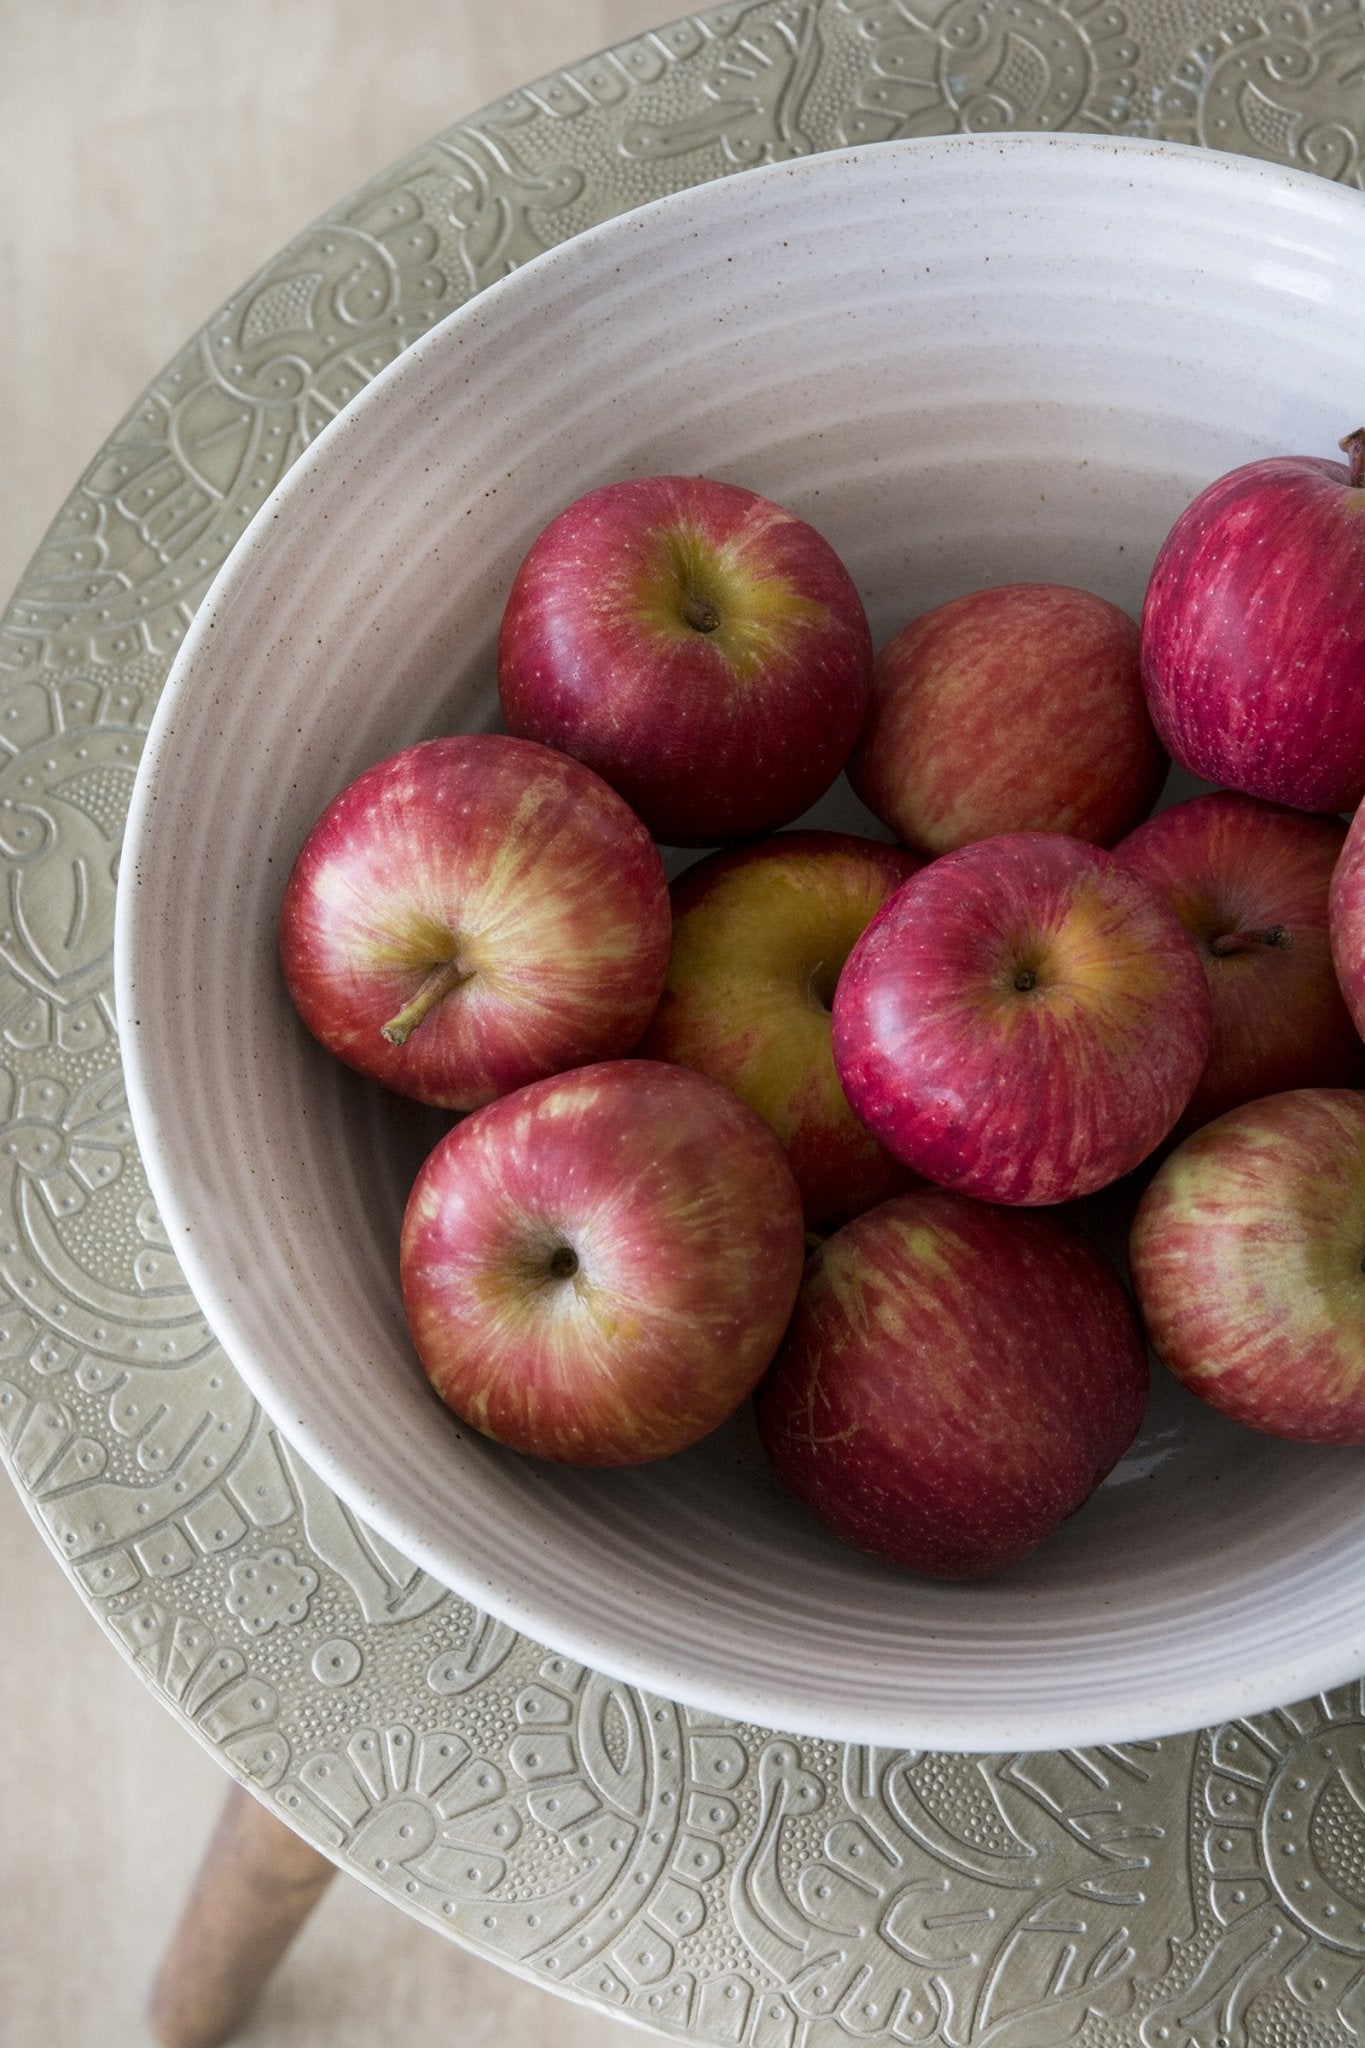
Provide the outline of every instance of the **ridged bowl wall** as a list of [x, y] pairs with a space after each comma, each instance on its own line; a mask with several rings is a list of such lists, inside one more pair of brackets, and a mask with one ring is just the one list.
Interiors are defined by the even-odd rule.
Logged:
[[[1276, 1444], [1214, 1418], [1159, 1373], [1143, 1438], [1100, 1494], [1031, 1560], [994, 1581], [951, 1586], [902, 1575], [840, 1548], [782, 1498], [766, 1475], [745, 1416], [686, 1457], [629, 1472], [581, 1474], [520, 1460], [463, 1429], [430, 1398], [406, 1340], [395, 1266], [406, 1186], [444, 1120], [384, 1098], [333, 1063], [297, 1026], [277, 972], [274, 919], [291, 861], [316, 813], [359, 769], [423, 735], [496, 722], [493, 652], [502, 601], [520, 556], [553, 511], [592, 485], [629, 473], [704, 471], [763, 491], [813, 521], [842, 553], [864, 594], [878, 644], [914, 613], [971, 587], [1034, 577], [1081, 584], [1137, 611], [1157, 543], [1202, 484], [1243, 459], [1285, 451], [1329, 453], [1365, 407], [1365, 202], [1358, 193], [1270, 165], [1173, 146], [1074, 136], [1008, 136], [894, 144], [780, 164], [674, 196], [550, 251], [486, 292], [403, 355], [315, 442], [255, 520], [198, 616], [158, 712], [130, 818], [118, 901], [117, 1001], [136, 1130], [174, 1248], [217, 1334], [254, 1392], [332, 1486], [383, 1535], [473, 1601], [599, 1668], [729, 1716], [841, 1738], [933, 1748], [1043, 1747], [1163, 1734], [1296, 1698], [1365, 1670], [1365, 1491], [1360, 1454]], [[814, 815], [856, 827], [867, 822], [844, 790]]]

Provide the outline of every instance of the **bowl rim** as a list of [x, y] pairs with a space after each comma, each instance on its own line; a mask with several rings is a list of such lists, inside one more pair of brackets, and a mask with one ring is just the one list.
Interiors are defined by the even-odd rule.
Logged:
[[[273, 530], [354, 432], [465, 325], [537, 291], [539, 278], [579, 262], [583, 249], [627, 242], [646, 220], [725, 204], [739, 171], [681, 189], [606, 219], [537, 254], [463, 303], [396, 356], [307, 444], [253, 516], [219, 569], [186, 631], [149, 726], [126, 822], [114, 920], [114, 998], [130, 1117], [149, 1186], [191, 1291], [227, 1357], [257, 1401], [314, 1470], [357, 1514], [442, 1583], [499, 1619], [608, 1675], [703, 1710], [841, 1741], [910, 1744], [947, 1750], [1046, 1747], [1169, 1736], [1220, 1719], [1261, 1711], [1356, 1678], [1365, 1666], [1365, 1601], [1355, 1632], [1286, 1667], [1269, 1663], [1250, 1676], [1172, 1686], [1133, 1701], [1118, 1735], [1108, 1707], [1022, 1713], [1004, 1702], [990, 1715], [935, 1717], [916, 1709], [913, 1724], [888, 1730], [885, 1714], [842, 1707], [827, 1713], [804, 1697], [795, 1674], [785, 1696], [738, 1680], [728, 1686], [711, 1677], [699, 1687], [685, 1667], [580, 1625], [560, 1627], [519, 1581], [491, 1582], [474, 1567], [461, 1578], [444, 1549], [427, 1541], [383, 1501], [370, 1497], [313, 1418], [293, 1411], [219, 1293], [192, 1195], [181, 1184], [165, 1137], [157, 1084], [135, 1022], [144, 897], [139, 882], [161, 766], [181, 720], [194, 717], [193, 685], [218, 623], [270, 553]], [[1305, 170], [1189, 144], [1081, 132], [1013, 132], [894, 139], [745, 168], [743, 179], [806, 181], [840, 175], [840, 168], [890, 156], [948, 161], [993, 153], [1028, 159], [1059, 152], [1080, 159], [1204, 166], [1195, 176], [1222, 177], [1248, 190], [1268, 189], [1359, 218], [1365, 196]]]

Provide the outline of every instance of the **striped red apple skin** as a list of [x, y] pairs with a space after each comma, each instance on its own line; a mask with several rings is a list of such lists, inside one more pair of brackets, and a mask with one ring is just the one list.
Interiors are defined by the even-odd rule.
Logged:
[[[666, 879], [659, 851], [620, 797], [582, 765], [547, 748], [506, 736], [472, 733], [424, 741], [368, 769], [333, 800], [311, 831], [289, 877], [279, 918], [279, 950], [286, 985], [303, 1021], [329, 1052], [393, 1091], [439, 1106], [467, 1110], [546, 1074], [629, 1051], [649, 1019], [663, 984], [671, 936]], [[413, 1021], [444, 973], [450, 985]]]
[[1332, 876], [1329, 894], [1329, 931], [1333, 963], [1342, 995], [1357, 1031], [1365, 1035], [1365, 805], [1360, 806], [1352, 818]]
[[1178, 519], [1156, 557], [1144, 604], [1142, 624], [1144, 686], [1156, 730], [1173, 758], [1208, 781], [1309, 812], [1352, 810], [1365, 792], [1365, 428], [1345, 437], [1346, 463], [1312, 456], [1278, 456], [1242, 465], [1208, 486]]
[[1014, 833], [941, 855], [900, 888], [871, 923], [846, 962], [835, 996], [832, 1040], [839, 1076], [857, 1114], [896, 1156], [930, 1180], [986, 1201], [1050, 1205], [1093, 1192], [1136, 1167], [1167, 1136], [1193, 1090], [1209, 1053], [1211, 1004], [1203, 967], [1177, 917], [1138, 876], [1110, 853], [1063, 835]]
[[1165, 1160], [1141, 1199], [1129, 1239], [1134, 1286], [1153, 1347], [1169, 1369], [1195, 1394], [1230, 1418], [1274, 1437], [1329, 1444], [1365, 1445], [1365, 1091], [1307, 1088], [1284, 1092], [1236, 1108], [1191, 1135]]
[[1341, 819], [1310, 815], [1233, 792], [1219, 791], [1172, 805], [1122, 839], [1113, 852], [1147, 880], [1179, 917], [1203, 963], [1212, 999], [1212, 1038], [1208, 1061], [1177, 1128], [1185, 1133], [1247, 1100], [1303, 1086], [1365, 1086], [1365, 1047], [1352, 1021], [1334, 970], [1329, 932], [1329, 892], [1347, 833]]
[[966, 593], [912, 620], [876, 656], [868, 713], [849, 764], [849, 781], [874, 814], [904, 842], [931, 857], [981, 838], [1025, 830], [1067, 833], [1108, 846], [1149, 814], [1170, 766], [1153, 730], [1143, 694], [1138, 624], [1099, 595], [1064, 585], [1023, 582]]
[[762, 1118], [722, 1086], [684, 1068], [632, 1058], [593, 1064], [531, 1085], [473, 1113], [443, 1138], [418, 1173], [405, 1213], [399, 1254], [403, 1299], [415, 1348], [436, 1392], [464, 1421], [513, 1449], [568, 1464], [619, 1467], [681, 1451], [721, 1424], [745, 1399], [777, 1350], [799, 1287], [805, 1244], [799, 1195], [777, 1138]]
[[618, 480], [591, 491], [556, 515], [533, 544], [513, 580], [500, 629], [497, 682], [508, 730], [566, 750], [609, 780], [664, 843], [703, 846], [777, 829], [817, 802], [842, 770], [864, 715], [872, 667], [872, 638], [858, 589], [832, 545], [808, 522], [743, 486], [705, 477], [668, 475]]
[[1085, 1502], [1132, 1442], [1143, 1416], [1148, 1380], [1146, 1351], [1127, 1291], [1108, 1262], [1073, 1226], [1056, 1215], [996, 1208], [932, 1188], [889, 1200], [846, 1225], [812, 1255], [788, 1336], [755, 1401], [760, 1435], [774, 1470], [787, 1489], [844, 1541], [906, 1567], [951, 1579], [994, 1572], [1022, 1558]]

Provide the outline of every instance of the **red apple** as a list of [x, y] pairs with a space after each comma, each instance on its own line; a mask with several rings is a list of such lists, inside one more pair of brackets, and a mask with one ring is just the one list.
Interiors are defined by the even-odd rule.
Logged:
[[1194, 1088], [1209, 1051], [1211, 1003], [1202, 965], [1179, 921], [1144, 881], [1111, 854], [1061, 835], [1017, 834], [981, 841], [938, 858], [900, 888], [871, 923], [846, 962], [833, 1005], [835, 1063], [852, 1107], [894, 1154], [929, 1179], [983, 1199], [1015, 1204], [1055, 1204], [1093, 1191], [1136, 1167], [1169, 1132]]
[[1142, 692], [1139, 629], [1128, 615], [1099, 596], [1058, 584], [1017, 584], [966, 594], [921, 615], [895, 636], [876, 658], [869, 711], [847, 771], [854, 789], [877, 817], [908, 844], [933, 856], [982, 838], [1020, 831], [1061, 832], [1108, 846], [1151, 811], [1169, 766], [1152, 728]]
[[1350, 466], [1314, 457], [1278, 457], [1246, 464], [1211, 484], [1181, 516], [1159, 551], [1148, 588], [1142, 623], [1144, 681], [1155, 728], [1175, 760], [1212, 782], [1314, 813], [1353, 809], [1365, 792], [1365, 428], [1342, 441]]
[[645, 1026], [662, 989], [670, 937], [667, 885], [658, 850], [620, 797], [580, 763], [527, 741], [481, 733], [425, 741], [367, 770], [328, 806], [301, 850], [284, 894], [279, 927], [280, 958], [289, 992], [305, 1024], [332, 1053], [393, 1091], [444, 1107], [468, 1109], [549, 1073], [629, 1050]]
[[1365, 806], [1360, 807], [1351, 822], [1331, 882], [1329, 894], [1329, 926], [1332, 955], [1340, 989], [1357, 1031], [1365, 1035]]
[[1139, 1204], [1130, 1244], [1133, 1279], [1153, 1348], [1188, 1389], [1229, 1417], [1274, 1436], [1318, 1443], [1365, 1444], [1365, 1094], [1355, 1090], [1315, 1089], [1284, 1092], [1237, 1108], [1192, 1134], [1161, 1166]]
[[1146, 1352], [1127, 1293], [1103, 1255], [1061, 1218], [998, 1209], [931, 1188], [888, 1201], [845, 1226], [813, 1254], [788, 1336], [756, 1399], [759, 1433], [778, 1478], [844, 1541], [920, 1571], [956, 1578], [998, 1570], [1025, 1555], [1085, 1501], [1129, 1446], [1141, 1422], [1147, 1387]]
[[1202, 960], [1212, 997], [1212, 1041], [1207, 1063], [1179, 1127], [1191, 1130], [1243, 1102], [1293, 1087], [1365, 1085], [1365, 1051], [1341, 996], [1332, 964], [1328, 925], [1328, 891], [1346, 830], [1338, 819], [1311, 816], [1239, 794], [1219, 791], [1174, 805], [1139, 827], [1113, 850], [1149, 882], [1179, 917]]
[[619, 481], [590, 492], [560, 513], [537, 539], [518, 571], [507, 602], [498, 649], [499, 692], [509, 730], [566, 750], [588, 764], [624, 795], [660, 841], [696, 846], [757, 833], [787, 823], [819, 798], [841, 771], [865, 711], [872, 656], [869, 628], [857, 590], [832, 547], [810, 525], [751, 491], [702, 477], [661, 476]]
[[695, 1443], [737, 1409], [770, 1361], [790, 1315], [800, 1281], [804, 1242], [799, 1195], [778, 1141], [760, 1117], [721, 1086], [683, 1068], [635, 1059], [591, 1065], [532, 1085], [477, 1112], [446, 1134], [417, 1176], [405, 1214], [400, 1257], [403, 1298], [417, 1353], [437, 1393], [465, 1421], [513, 1449], [576, 1465], [626, 1465], [661, 1458]]
[[909, 1183], [910, 1176], [853, 1114], [837, 1078], [831, 1047], [831, 1006], [838, 976], [849, 951], [883, 901], [922, 864], [905, 850], [851, 835], [802, 830], [706, 857], [673, 883], [673, 943], [665, 991], [639, 1051], [692, 1068], [727, 1086], [766, 1118], [782, 1141], [803, 1197], [807, 1222], [813, 1230], [829, 1229]]

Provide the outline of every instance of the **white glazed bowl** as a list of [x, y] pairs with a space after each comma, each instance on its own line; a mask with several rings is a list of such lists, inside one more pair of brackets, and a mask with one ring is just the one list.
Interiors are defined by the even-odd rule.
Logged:
[[[743, 1417], [685, 1457], [619, 1474], [577, 1473], [518, 1459], [462, 1428], [429, 1395], [406, 1339], [395, 1269], [406, 1186], [442, 1121], [382, 1097], [323, 1055], [293, 1019], [275, 961], [275, 918], [285, 877], [309, 824], [363, 766], [431, 732], [494, 722], [493, 650], [502, 601], [519, 558], [551, 513], [589, 487], [627, 473], [703, 471], [756, 488], [812, 520], [841, 551], [864, 595], [879, 645], [911, 614], [968, 588], [1033, 577], [1080, 584], [1136, 610], [1159, 539], [1201, 485], [1240, 461], [1277, 451], [1330, 452], [1365, 403], [1365, 200], [1303, 173], [1178, 147], [1070, 136], [1004, 136], [896, 144], [785, 163], [677, 195], [554, 249], [475, 300], [398, 359], [305, 453], [241, 541], [196, 620], [155, 720], [129, 824], [118, 906], [116, 989], [135, 1127], [171, 1239], [214, 1331], [278, 1425], [359, 1515], [454, 1589], [553, 1646], [681, 1701], [773, 1726], [883, 1744], [990, 1750], [1149, 1737], [1297, 1698], [1365, 1670], [1365, 1501], [1360, 1454], [1277, 1444], [1216, 1419], [1159, 1373], [1145, 1434], [1103, 1491], [1031, 1559], [995, 1580], [953, 1586], [904, 1575], [843, 1549], [778, 1495]], [[857, 825], [847, 793], [815, 815]]]

